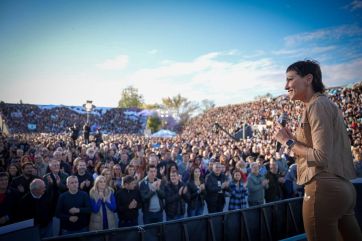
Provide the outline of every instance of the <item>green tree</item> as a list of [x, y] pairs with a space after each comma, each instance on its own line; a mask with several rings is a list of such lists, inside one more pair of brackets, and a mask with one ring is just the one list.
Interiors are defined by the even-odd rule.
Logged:
[[269, 99], [273, 98], [272, 94], [268, 92], [267, 93], [263, 95], [259, 95], [253, 98], [256, 100]]
[[214, 101], [208, 99], [204, 99], [203, 101], [202, 99], [200, 106], [201, 104], [200, 108], [202, 112], [206, 112], [211, 109], [215, 107], [215, 105]]
[[157, 114], [155, 114], [151, 116], [147, 119], [147, 128], [151, 130], [151, 133], [153, 133], [159, 130], [161, 126], [161, 120]]
[[183, 125], [192, 117], [199, 108], [199, 107], [198, 103], [190, 101], [187, 98], [183, 97], [179, 94], [173, 97], [168, 97], [162, 98], [162, 103], [165, 109], [167, 109], [172, 112], [176, 114], [176, 120], [177, 118], [179, 122], [179, 126], [178, 129], [182, 129]]
[[156, 109], [160, 109], [161, 107], [161, 105], [157, 103], [153, 104], [148, 104], [144, 103], [142, 106], [142, 109], [152, 110]]
[[180, 113], [180, 112], [183, 105], [188, 101], [187, 98], [183, 97], [179, 94], [173, 97], [170, 97], [162, 98], [162, 102], [166, 109], [174, 110], [179, 117]]
[[138, 93], [138, 89], [132, 86], [129, 86], [124, 89], [123, 89], [121, 94], [121, 98], [118, 103], [118, 107], [121, 108], [129, 108], [133, 107], [140, 108], [143, 106], [144, 102], [143, 97], [142, 95]]
[[184, 124], [186, 124], [195, 113], [200, 108], [197, 102], [194, 102], [186, 100], [182, 105], [179, 110], [178, 115], [179, 113], [179, 123], [181, 127], [182, 128]]

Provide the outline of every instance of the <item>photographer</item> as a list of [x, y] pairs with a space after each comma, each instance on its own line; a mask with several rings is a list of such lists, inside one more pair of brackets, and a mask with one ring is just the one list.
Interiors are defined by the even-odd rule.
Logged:
[[88, 122], [87, 121], [83, 127], [83, 131], [84, 143], [87, 144], [89, 143], [90, 131], [90, 126]]
[[71, 134], [71, 138], [73, 141], [74, 146], [76, 146], [76, 140], [78, 139], [80, 130], [79, 129], [76, 123], [74, 123], [73, 127], [70, 128]]

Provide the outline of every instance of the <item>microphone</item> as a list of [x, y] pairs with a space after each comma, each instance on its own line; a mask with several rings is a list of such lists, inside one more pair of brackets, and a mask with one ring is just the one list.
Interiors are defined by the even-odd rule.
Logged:
[[[279, 117], [277, 122], [284, 128], [286, 126], [288, 118], [288, 116], [286, 112], [282, 112], [284, 113]], [[281, 143], [277, 141], [276, 142], [276, 152], [280, 152], [279, 151], [281, 147]]]

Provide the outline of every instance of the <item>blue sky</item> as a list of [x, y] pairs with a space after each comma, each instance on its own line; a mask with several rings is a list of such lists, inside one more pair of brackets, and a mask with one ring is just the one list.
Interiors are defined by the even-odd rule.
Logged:
[[21, 99], [24, 103], [48, 104], [81, 105], [87, 100], [92, 100], [96, 106], [116, 107], [120, 96], [121, 90], [130, 85], [137, 87], [147, 103], [161, 102], [161, 98], [180, 94], [195, 102], [204, 99], [214, 100], [218, 106], [251, 100], [256, 96], [269, 92], [275, 95], [284, 94], [285, 70], [288, 65], [298, 60], [309, 58], [318, 60], [322, 68], [325, 85], [330, 86], [344, 85], [362, 80], [362, 0], [342, 1], [297, 0], [257, 1], [170, 1], [163, 0], [85, 1], [13, 1], [1, 0], [0, 8], [0, 100], [17, 104]]

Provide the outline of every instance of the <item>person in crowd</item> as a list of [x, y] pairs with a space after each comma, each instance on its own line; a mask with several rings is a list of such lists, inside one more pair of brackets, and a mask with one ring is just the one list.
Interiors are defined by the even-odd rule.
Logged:
[[35, 178], [30, 184], [30, 191], [21, 198], [18, 207], [21, 218], [20, 220], [34, 219], [34, 224], [39, 228], [40, 238], [53, 237], [53, 214], [51, 209], [54, 202], [52, 193], [52, 189], [47, 189], [45, 184], [42, 179]]
[[166, 217], [167, 221], [174, 220], [176, 220], [184, 217], [186, 207], [185, 206], [185, 201], [187, 190], [187, 186], [183, 184], [180, 180], [180, 177], [177, 171], [172, 171], [169, 175], [170, 181], [166, 184], [165, 189], [165, 207]]
[[15, 146], [15, 151], [14, 149], [15, 155], [11, 155], [9, 159], [10, 159], [10, 163], [15, 164], [19, 166], [22, 166], [21, 159], [23, 157], [24, 153], [23, 149], [19, 148], [16, 148]]
[[107, 186], [112, 187], [114, 186], [112, 178], [111, 168], [109, 167], [107, 167], [103, 169], [101, 173], [102, 176], [104, 176], [107, 184]]
[[186, 193], [187, 209], [187, 216], [189, 217], [202, 215], [204, 210], [204, 203], [206, 192], [205, 187], [205, 183], [204, 178], [202, 178], [200, 169], [199, 167], [195, 167], [192, 171], [191, 169], [191, 175], [189, 180], [187, 184], [187, 188], [188, 192]]
[[9, 188], [9, 177], [8, 173], [4, 172], [0, 172], [0, 227], [3, 226], [7, 225], [15, 221], [14, 214], [15, 210], [14, 209], [16, 202], [16, 196], [15, 196], [13, 191]]
[[178, 168], [180, 175], [184, 176], [184, 174], [187, 170], [188, 165], [189, 161], [189, 153], [185, 152], [182, 153], [182, 158], [177, 162]]
[[15, 190], [18, 194], [20, 196], [22, 196], [28, 192], [29, 192], [29, 187], [31, 182], [36, 178], [33, 174], [33, 163], [29, 162], [24, 162], [21, 167], [22, 171], [22, 175], [18, 176], [19, 177], [14, 178], [11, 184], [11, 188]]
[[316, 61], [305, 60], [296, 62], [289, 66], [286, 71], [286, 81], [285, 88], [288, 92], [290, 100], [294, 101], [298, 100], [303, 102], [305, 107], [295, 136], [288, 127], [277, 126], [275, 132], [275, 139], [280, 143], [286, 146], [296, 154], [298, 169], [297, 184], [305, 184], [305, 194], [303, 204], [303, 221], [308, 240], [338, 240], [338, 232], [344, 240], [362, 240], [362, 234], [354, 214], [354, 208], [356, 201], [356, 192], [350, 180], [356, 177], [356, 173], [353, 164], [351, 149], [351, 143], [347, 133], [343, 116], [338, 108], [324, 93], [325, 89], [322, 79], [322, 73], [319, 65]]
[[229, 190], [229, 183], [226, 178], [226, 177], [222, 172], [221, 174], [222, 164], [218, 162], [214, 162], [213, 165], [213, 170], [210, 174], [206, 176], [205, 182], [206, 196], [206, 200], [208, 211], [209, 213], [222, 212], [224, 208], [225, 204], [225, 191]]
[[34, 166], [36, 174], [35, 176], [42, 177], [46, 174], [48, 168], [48, 164], [44, 162], [42, 155], [40, 153], [36, 153], [34, 157]]
[[76, 142], [79, 137], [80, 130], [79, 129], [77, 123], [73, 123], [75, 124], [70, 128], [71, 134], [71, 138], [73, 142], [73, 145], [76, 146]]
[[265, 160], [263, 155], [259, 155], [256, 159], [256, 163], [258, 163], [259, 167], [259, 175], [264, 176], [267, 174], [267, 169], [265, 165], [264, 164]]
[[204, 177], [208, 176], [211, 172], [212, 173], [214, 162], [215, 164], [215, 160], [211, 158], [208, 163], [208, 167], [205, 173]]
[[270, 202], [277, 201], [283, 199], [284, 196], [283, 191], [283, 185], [285, 182], [285, 178], [279, 174], [278, 169], [278, 164], [274, 158], [272, 158], [269, 163], [269, 169], [266, 175], [265, 174], [265, 179], [269, 181], [268, 183], [268, 187], [265, 191], [265, 200], [266, 202]]
[[116, 211], [116, 201], [114, 193], [112, 188], [107, 185], [106, 178], [101, 175], [95, 179], [94, 185], [91, 189], [89, 194], [92, 211], [90, 217], [90, 221], [89, 230], [92, 231], [97, 230], [112, 229], [117, 227], [115, 211]]
[[79, 185], [79, 189], [88, 193], [90, 193], [89, 192], [93, 185], [93, 178], [91, 174], [87, 171], [86, 163], [83, 159], [79, 159], [79, 161], [77, 161], [76, 170], [75, 174], [78, 178]]
[[362, 177], [362, 153], [360, 151], [356, 151], [354, 155], [354, 161], [353, 161], [356, 172], [357, 177]]
[[120, 160], [118, 164], [121, 166], [122, 172], [123, 173], [127, 172], [126, 171], [126, 168], [129, 164], [129, 157], [127, 153], [122, 153], [120, 156]]
[[60, 231], [59, 228], [59, 224], [60, 220], [55, 216], [55, 211], [57, 206], [57, 202], [60, 195], [61, 194], [67, 191], [67, 186], [66, 182], [68, 175], [60, 169], [60, 161], [52, 157], [52, 158], [49, 162], [49, 173], [45, 174], [43, 178], [44, 182], [47, 187], [51, 192], [53, 196], [53, 200], [55, 200], [51, 203], [51, 207], [50, 211], [52, 215], [53, 217], [54, 215], [53, 224], [54, 228], [57, 235]]
[[136, 173], [135, 171], [136, 171], [134, 166], [131, 164], [129, 164], [125, 169], [125, 175], [129, 175], [134, 177]]
[[137, 180], [132, 176], [125, 176], [123, 179], [123, 187], [117, 191], [116, 196], [117, 207], [117, 211], [119, 222], [118, 227], [127, 227], [134, 226], [138, 225], [138, 212], [142, 205], [141, 195], [137, 185]]
[[89, 196], [86, 192], [79, 190], [79, 184], [77, 176], [68, 176], [66, 182], [68, 191], [61, 194], [58, 199], [56, 211], [56, 215], [60, 220], [60, 224], [61, 234], [63, 235], [82, 232], [87, 232], [89, 229], [89, 218], [91, 211], [91, 206]]
[[69, 163], [65, 161], [65, 154], [62, 148], [60, 147], [58, 147], [56, 151], [53, 154], [53, 159], [58, 160], [60, 164], [60, 168], [61, 172], [66, 174], [69, 175], [73, 172], [71, 172], [71, 167]]
[[95, 180], [97, 176], [101, 175], [102, 172], [105, 168], [105, 163], [101, 162], [99, 162], [95, 165], [94, 169], [93, 178]]
[[[59, 197], [61, 193], [63, 193], [67, 190], [67, 186], [66, 182], [68, 175], [61, 171], [60, 170], [60, 162], [54, 158], [50, 160], [49, 165], [50, 172], [43, 177], [43, 179], [47, 187], [47, 188], [51, 189], [52, 195], [54, 195], [54, 200], [58, 200]], [[54, 216], [56, 208], [57, 204], [58, 203], [55, 202], [51, 203], [52, 209], [51, 207], [51, 212]]]
[[85, 146], [86, 149], [84, 157], [82, 157], [86, 162], [87, 163], [87, 167], [89, 171], [92, 171], [95, 166], [100, 162], [99, 157], [99, 155], [97, 150], [92, 144], [94, 143], [89, 143], [90, 147], [86, 148]]
[[99, 128], [97, 128], [96, 133], [94, 135], [95, 142], [97, 147], [99, 147], [101, 143], [103, 143], [102, 133]]
[[248, 176], [247, 182], [248, 198], [248, 203], [249, 207], [264, 204], [265, 200], [265, 189], [268, 188], [268, 183], [269, 181], [259, 174], [259, 164], [256, 162], [252, 162], [254, 163], [250, 163], [251, 172]]
[[[287, 199], [287, 198], [291, 198], [299, 196], [303, 196], [304, 192], [304, 187], [296, 183], [297, 179], [297, 164], [293, 163], [289, 168], [287, 173], [284, 178], [285, 180], [283, 187], [284, 198]], [[300, 195], [298, 195], [298, 192], [300, 192]]]
[[287, 160], [286, 158], [281, 156], [279, 152], [276, 152], [275, 155], [275, 159], [278, 165], [278, 171], [280, 175], [285, 176], [287, 174], [289, 166], [288, 165]]
[[28, 155], [23, 155], [20, 159], [20, 165], [21, 165], [25, 163], [30, 163], [28, 162], [32, 163], [33, 162], [32, 158]]
[[9, 175], [9, 184], [11, 184], [13, 179], [14, 179], [19, 176], [20, 176], [20, 172], [19, 167], [15, 164], [11, 164], [13, 163], [9, 164], [8, 169], [7, 167], [7, 172]]
[[120, 190], [122, 187], [123, 176], [121, 168], [119, 164], [114, 164], [111, 170], [112, 178], [113, 187], [112, 188], [116, 191]]
[[163, 200], [165, 196], [164, 189], [163, 185], [161, 185], [161, 179], [157, 179], [157, 167], [153, 165], [149, 165], [147, 168], [147, 175], [140, 183], [140, 193], [142, 201], [143, 220], [144, 224], [154, 223], [158, 222], [162, 222], [163, 220], [164, 201]]
[[86, 122], [83, 127], [83, 133], [84, 143], [87, 144], [89, 143], [90, 133], [90, 124], [87, 122]]
[[247, 208], [247, 195], [248, 197], [246, 186], [246, 182], [242, 182], [242, 174], [240, 170], [235, 170], [233, 173], [233, 180], [230, 184], [230, 197], [228, 207], [229, 210], [233, 210]]

